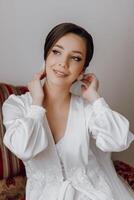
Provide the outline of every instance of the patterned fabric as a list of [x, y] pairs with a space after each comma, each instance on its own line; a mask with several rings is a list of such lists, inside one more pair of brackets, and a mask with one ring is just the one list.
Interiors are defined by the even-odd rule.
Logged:
[[3, 126], [2, 119], [2, 105], [3, 103], [9, 96], [10, 95], [14, 93], [19, 95], [24, 93], [29, 90], [26, 87], [22, 86], [14, 87], [14, 86], [3, 83], [0, 83], [0, 180], [4, 178], [7, 178], [19, 175], [25, 175], [25, 169], [23, 164], [21, 160], [20, 160], [7, 149], [3, 143], [3, 137], [5, 133], [5, 127]]
[[26, 181], [26, 177], [21, 176], [17, 176], [13, 178], [9, 178], [1, 180], [0, 181], [0, 200], [25, 200], [25, 189]]
[[126, 182], [130, 185], [133, 190], [134, 190], [134, 167], [131, 166], [121, 161], [116, 160], [115, 162], [114, 160], [114, 165], [117, 172], [121, 177], [123, 177]]

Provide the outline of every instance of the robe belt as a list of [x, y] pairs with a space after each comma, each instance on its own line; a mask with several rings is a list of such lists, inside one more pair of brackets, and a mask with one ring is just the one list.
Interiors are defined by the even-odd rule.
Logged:
[[[85, 190], [85, 189], [87, 182], [85, 182], [84, 186], [84, 187], [79, 186], [78, 187], [79, 183], [77, 186], [73, 184], [73, 180], [68, 180], [68, 179], [63, 182], [59, 192], [58, 199], [56, 200], [65, 200], [63, 199], [67, 200], [66, 199], [66, 197], [70, 194], [71, 195], [70, 198], [67, 198], [68, 199], [71, 199], [69, 200], [73, 199], [73, 194], [74, 196], [75, 189], [80, 192], [84, 194], [85, 196], [89, 198], [89, 200], [114, 200], [112, 196], [110, 194], [110, 197], [107, 193], [107, 195], [103, 193], [98, 194], [100, 193], [97, 194], [99, 195], [95, 194], [98, 192], [96, 191], [92, 191], [91, 187], [90, 189], [89, 187], [88, 190]], [[70, 188], [68, 187], [70, 186]], [[90, 183], [89, 184], [90, 186]], [[69, 191], [68, 189], [69, 188]]]
[[68, 187], [71, 183], [71, 181], [69, 180], [65, 180], [62, 184], [61, 189], [60, 187], [60, 192], [58, 198], [58, 200], [63, 200], [65, 198], [66, 192], [66, 191]]
[[[58, 194], [58, 199], [56, 200], [67, 200], [65, 199], [73, 200], [75, 189], [78, 191], [82, 192], [85, 196], [89, 197], [90, 200], [91, 200], [90, 196], [91, 198], [90, 194], [88, 194], [84, 191], [86, 190], [80, 189], [73, 187], [73, 184], [71, 180], [65, 180], [62, 184], [61, 188], [60, 189], [59, 196]], [[97, 199], [99, 198], [96, 199], [94, 196], [94, 200], [99, 200]], [[70, 186], [70, 188], [68, 187]], [[69, 188], [69, 191], [68, 189]]]

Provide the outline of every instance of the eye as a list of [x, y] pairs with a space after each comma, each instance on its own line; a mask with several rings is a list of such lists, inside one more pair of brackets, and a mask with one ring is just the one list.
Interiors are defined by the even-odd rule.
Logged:
[[73, 56], [72, 58], [76, 61], [78, 62], [82, 60], [80, 57]]
[[56, 55], [60, 53], [59, 51], [53, 49], [52, 52]]

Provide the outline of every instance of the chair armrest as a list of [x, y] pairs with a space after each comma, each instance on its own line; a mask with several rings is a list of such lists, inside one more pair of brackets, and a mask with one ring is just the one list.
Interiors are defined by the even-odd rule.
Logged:
[[125, 181], [130, 185], [133, 190], [134, 190], [134, 167], [133, 167], [126, 163], [122, 161], [116, 160], [114, 161], [113, 161], [115, 169], [116, 169], [118, 175], [119, 175], [123, 178], [124, 178]]

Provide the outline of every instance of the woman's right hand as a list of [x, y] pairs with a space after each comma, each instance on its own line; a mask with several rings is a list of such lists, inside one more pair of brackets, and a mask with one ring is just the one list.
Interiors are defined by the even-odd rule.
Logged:
[[32, 80], [28, 82], [28, 87], [29, 91], [31, 94], [33, 100], [32, 104], [35, 105], [43, 106], [41, 105], [43, 105], [44, 95], [43, 87], [41, 83], [41, 80], [46, 77], [46, 72], [43, 70], [40, 71], [34, 75], [33, 79]]

